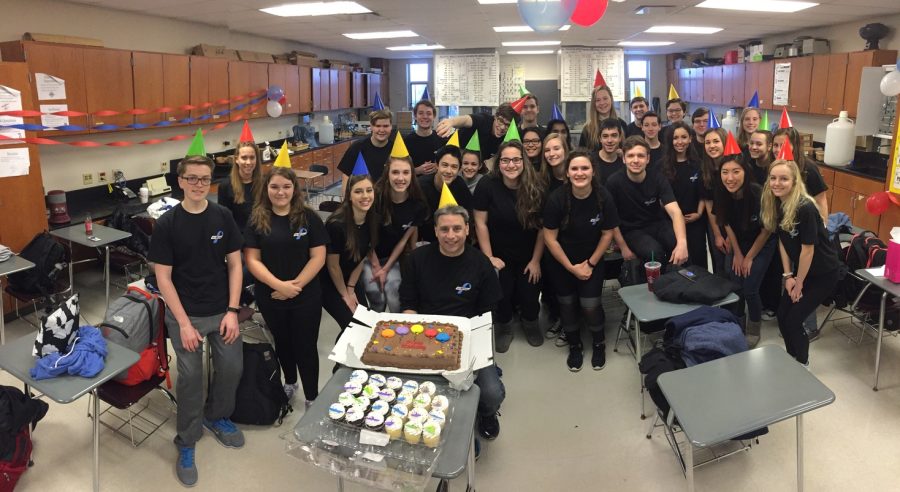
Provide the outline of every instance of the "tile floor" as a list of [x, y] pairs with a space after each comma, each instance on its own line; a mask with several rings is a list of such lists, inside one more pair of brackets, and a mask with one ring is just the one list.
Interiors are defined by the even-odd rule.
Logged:
[[[627, 349], [614, 354], [609, 347], [607, 368], [597, 373], [588, 365], [579, 373], [570, 373], [565, 366], [566, 349], [548, 343], [533, 349], [519, 333], [508, 353], [498, 355], [508, 395], [502, 409], [500, 438], [485, 444], [475, 470], [478, 491], [544, 491], [559, 490], [660, 491], [681, 490], [684, 478], [660, 429], [649, 440], [644, 437], [649, 422], [639, 419], [640, 397], [636, 364]], [[806, 491], [898, 490], [900, 459], [900, 340], [885, 339], [879, 392], [872, 392], [875, 344], [870, 337], [858, 347], [829, 325], [811, 348], [812, 372], [836, 393], [836, 403], [807, 415], [805, 429]], [[242, 450], [223, 449], [209, 434], [198, 443], [197, 458], [200, 478], [196, 490], [336, 491], [336, 479], [286, 454], [281, 434], [291, 429], [302, 413], [301, 403], [280, 428], [244, 428], [247, 444]], [[88, 400], [84, 398], [68, 405], [51, 404], [49, 412], [34, 434], [36, 465], [23, 476], [18, 491], [85, 491], [91, 488], [91, 424], [86, 415]], [[697, 491], [795, 491], [795, 428], [792, 421], [776, 424], [750, 451], [696, 470]], [[101, 426], [101, 490], [114, 491], [152, 491], [180, 489], [173, 472], [175, 423], [173, 418], [138, 448]], [[76, 275], [87, 322], [99, 323], [104, 311], [101, 275], [88, 272]], [[327, 315], [323, 318], [319, 348], [322, 367], [321, 384], [329, 377], [331, 364], [326, 357], [338, 328]], [[31, 327], [20, 320], [7, 324], [7, 337], [33, 336]], [[774, 322], [764, 322], [762, 343], [782, 346]], [[612, 340], [622, 307], [608, 307], [607, 337]], [[0, 371], [0, 384], [20, 386], [18, 380]], [[451, 481], [451, 491], [465, 491], [464, 478]], [[154, 393], [153, 405], [165, 411], [166, 400]], [[348, 483], [345, 490], [358, 491], [366, 488]]]

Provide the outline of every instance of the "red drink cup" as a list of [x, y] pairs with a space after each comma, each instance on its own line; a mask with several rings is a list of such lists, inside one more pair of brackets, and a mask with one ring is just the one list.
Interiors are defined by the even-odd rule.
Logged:
[[645, 272], [647, 280], [648, 290], [652, 292], [654, 291], [654, 283], [656, 279], [660, 276], [661, 270], [661, 263], [656, 261], [651, 261], [644, 264], [645, 268]]

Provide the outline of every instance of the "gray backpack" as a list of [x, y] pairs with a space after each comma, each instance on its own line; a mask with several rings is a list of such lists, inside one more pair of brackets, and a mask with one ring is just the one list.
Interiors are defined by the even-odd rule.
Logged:
[[132, 286], [120, 297], [112, 302], [107, 310], [104, 321], [98, 326], [104, 337], [108, 340], [132, 350], [140, 354], [144, 349], [153, 344], [162, 321], [160, 317], [162, 312], [158, 297], [139, 288]]

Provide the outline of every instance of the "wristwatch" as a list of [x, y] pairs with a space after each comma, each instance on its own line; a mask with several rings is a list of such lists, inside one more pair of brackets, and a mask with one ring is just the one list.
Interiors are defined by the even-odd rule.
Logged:
[[236, 314], [240, 313], [240, 308], [238, 307], [234, 307], [228, 306], [230, 307], [227, 307], [226, 311], [230, 313], [234, 313]]

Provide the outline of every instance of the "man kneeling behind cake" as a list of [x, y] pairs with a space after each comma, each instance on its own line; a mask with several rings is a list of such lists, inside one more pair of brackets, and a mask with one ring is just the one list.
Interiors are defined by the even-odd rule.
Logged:
[[[465, 208], [457, 205], [450, 205], [438, 209], [434, 214], [435, 234], [438, 242], [415, 249], [407, 258], [402, 267], [402, 279], [399, 291], [401, 307], [404, 313], [457, 316], [469, 318], [491, 311], [502, 295], [498, 278], [488, 258], [479, 250], [467, 244], [469, 215]], [[505, 396], [505, 388], [500, 378], [500, 369], [493, 364], [477, 371], [475, 382], [481, 390], [478, 408], [478, 419], [477, 423], [479, 434], [486, 439], [493, 440], [499, 433], [498, 411]]]

